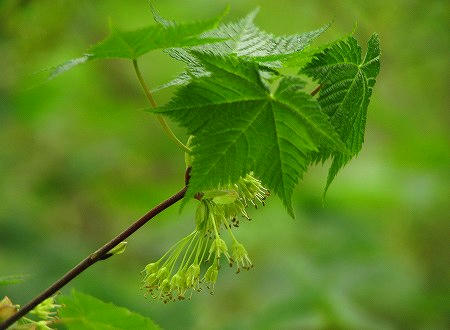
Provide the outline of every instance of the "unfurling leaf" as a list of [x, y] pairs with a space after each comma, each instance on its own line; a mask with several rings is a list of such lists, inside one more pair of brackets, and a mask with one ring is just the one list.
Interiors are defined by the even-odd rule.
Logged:
[[110, 255], [116, 255], [121, 254], [125, 251], [127, 246], [127, 242], [123, 241], [125, 242], [121, 242], [116, 246], [110, 250], [107, 254]]

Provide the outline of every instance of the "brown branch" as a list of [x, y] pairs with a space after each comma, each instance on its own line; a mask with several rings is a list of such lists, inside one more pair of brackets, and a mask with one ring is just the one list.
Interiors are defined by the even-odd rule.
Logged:
[[311, 96], [315, 96], [320, 90], [322, 86], [323, 85], [318, 85], [310, 94]]
[[106, 259], [110, 256], [109, 251], [134, 233], [154, 217], [183, 198], [186, 192], [188, 183], [190, 178], [190, 168], [187, 168], [185, 176], [185, 187], [177, 193], [153, 208], [147, 213], [118, 235], [82, 261], [49, 287], [24, 306], [14, 315], [2, 323], [0, 325], [0, 330], [6, 329], [24, 316], [42, 302], [53, 295], [72, 280], [98, 261]]

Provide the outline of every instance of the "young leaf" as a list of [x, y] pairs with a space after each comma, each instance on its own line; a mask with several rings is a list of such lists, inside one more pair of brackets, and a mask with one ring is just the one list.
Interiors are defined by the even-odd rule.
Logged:
[[124, 241], [120, 243], [117, 246], [110, 250], [107, 254], [110, 255], [116, 255], [121, 254], [125, 252], [127, 246], [127, 242]]
[[326, 145], [332, 150], [345, 151], [345, 147], [325, 114], [322, 113], [316, 100], [302, 91], [305, 83], [298, 78], [290, 77], [283, 78], [275, 92], [271, 93], [262, 79], [258, 64], [245, 61], [234, 56], [216, 56], [198, 52], [193, 54], [201, 64], [210, 74], [206, 77], [194, 79], [186, 86], [180, 88], [173, 99], [165, 106], [155, 111], [165, 114], [187, 128], [188, 133], [195, 136], [192, 142], [193, 157], [191, 177], [187, 196], [191, 197], [197, 192], [236, 182], [238, 178], [253, 170], [258, 178], [282, 199], [288, 211], [292, 216], [291, 196], [294, 188], [308, 165], [308, 154], [318, 150], [319, 146]]
[[106, 303], [96, 298], [79, 292], [73, 291], [71, 296], [63, 296], [58, 300], [65, 306], [59, 310], [60, 321], [68, 330], [89, 329], [103, 330], [118, 329], [161, 329], [151, 320], [134, 312], [132, 312], [125, 308], [116, 306], [110, 303]]
[[222, 41], [224, 38], [208, 37], [199, 36], [201, 33], [214, 28], [227, 12], [225, 10], [221, 15], [213, 19], [189, 23], [175, 24], [166, 26], [158, 25], [154, 25], [132, 31], [123, 32], [116, 29], [112, 29], [110, 34], [106, 39], [90, 48], [85, 55], [79, 58], [73, 59], [52, 69], [50, 73], [50, 79], [78, 65], [94, 59], [119, 58], [136, 59], [150, 51], [160, 49], [201, 45], [213, 42]]
[[340, 169], [361, 150], [364, 139], [367, 109], [374, 84], [380, 68], [380, 48], [378, 35], [374, 34], [368, 41], [368, 48], [365, 58], [361, 59], [361, 48], [353, 37], [337, 42], [317, 55], [301, 72], [312, 78], [321, 85], [318, 101], [322, 109], [330, 118], [331, 122], [351, 153], [347, 155], [326, 149], [317, 154], [313, 155], [313, 160], [323, 160], [333, 156], [332, 164], [329, 171], [325, 192]]
[[[201, 36], [208, 38], [222, 39], [225, 41], [193, 47], [194, 51], [200, 51], [218, 55], [227, 55], [234, 54], [239, 57], [243, 57], [248, 61], [253, 61], [266, 64], [279, 66], [287, 59], [299, 53], [330, 26], [325, 25], [318, 29], [310, 32], [285, 36], [275, 36], [260, 29], [254, 24], [254, 19], [260, 9], [255, 9], [245, 17], [236, 22], [221, 24], [217, 29], [206, 32]], [[187, 70], [171, 81], [157, 88], [156, 90], [162, 89], [170, 86], [186, 84], [190, 80], [190, 76], [199, 77], [208, 74], [195, 57], [191, 55], [189, 51], [182, 48], [170, 49], [166, 51], [171, 57], [184, 62], [187, 66]], [[174, 23], [163, 19], [153, 7], [154, 16], [156, 21], [164, 25], [169, 25]]]
[[234, 54], [240, 57], [245, 57], [249, 60], [262, 61], [277, 61], [293, 53], [301, 51], [323, 32], [328, 28], [328, 24], [314, 31], [298, 34], [277, 37], [258, 28], [254, 23], [254, 19], [260, 9], [256, 9], [244, 18], [235, 23], [223, 24], [216, 29], [203, 34], [204, 37], [226, 39], [226, 41], [220, 42], [213, 45], [206, 45], [199, 48], [217, 55], [223, 55]]

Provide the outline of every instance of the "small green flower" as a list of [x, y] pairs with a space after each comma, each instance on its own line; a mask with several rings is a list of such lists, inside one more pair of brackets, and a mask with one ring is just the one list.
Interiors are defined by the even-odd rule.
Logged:
[[161, 282], [160, 287], [160, 291], [159, 298], [163, 300], [164, 303], [167, 303], [172, 298], [171, 295], [171, 291], [170, 280], [167, 278], [166, 278]]
[[53, 330], [53, 328], [51, 328], [48, 326], [49, 322], [48, 321], [40, 320], [42, 321], [34, 322], [33, 323], [34, 329], [39, 330]]
[[190, 265], [186, 273], [186, 285], [188, 288], [192, 288], [198, 290], [199, 288], [200, 267], [198, 264], [197, 264], [194, 264]]
[[218, 276], [218, 272], [219, 268], [218, 265], [218, 261], [216, 258], [213, 262], [213, 263], [207, 270], [204, 276], [204, 280], [207, 286], [211, 291], [209, 292], [213, 293], [214, 292], [215, 284], [217, 280]]
[[184, 299], [185, 294], [187, 290], [185, 275], [185, 273], [181, 270], [175, 274], [172, 278], [170, 282], [170, 288], [172, 292], [177, 292], [178, 294], [178, 299], [180, 300]]
[[54, 297], [50, 297], [45, 300], [34, 308], [34, 309], [29, 313], [34, 315], [43, 320], [52, 320], [55, 318], [56, 314], [56, 310], [62, 306], [57, 304], [56, 305]]
[[239, 243], [238, 241], [234, 241], [231, 248], [232, 252], [232, 257], [235, 262], [236, 262], [237, 268], [237, 273], [239, 273], [241, 267], [248, 270], [253, 267], [253, 265], [243, 244]]
[[244, 177], [245, 178], [240, 178], [237, 184], [235, 185], [238, 192], [244, 205], [246, 206], [250, 203], [257, 208], [258, 203], [264, 206], [265, 204], [265, 200], [270, 194], [269, 190], [262, 185], [261, 181], [253, 177], [253, 172], [251, 172]]
[[230, 258], [228, 251], [228, 248], [224, 240], [219, 237], [216, 237], [213, 241], [210, 248], [209, 252], [209, 256], [210, 258], [212, 254], [215, 254], [215, 258], [220, 259], [221, 255], [224, 254], [229, 262]]
[[147, 276], [148, 275], [155, 273], [158, 269], [159, 265], [159, 262], [155, 262], [147, 265], [144, 270]]

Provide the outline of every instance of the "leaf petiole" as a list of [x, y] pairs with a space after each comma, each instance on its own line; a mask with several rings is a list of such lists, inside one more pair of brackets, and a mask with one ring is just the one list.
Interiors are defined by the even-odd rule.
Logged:
[[[161, 114], [157, 114], [157, 119], [161, 125], [161, 126], [170, 139], [176, 143], [180, 149], [187, 153], [191, 153], [191, 150], [178, 139], [165, 120]], [[132, 59], [133, 65], [137, 77], [144, 92], [152, 107], [154, 108], [158, 107], [142, 75], [140, 70], [136, 59]]]

